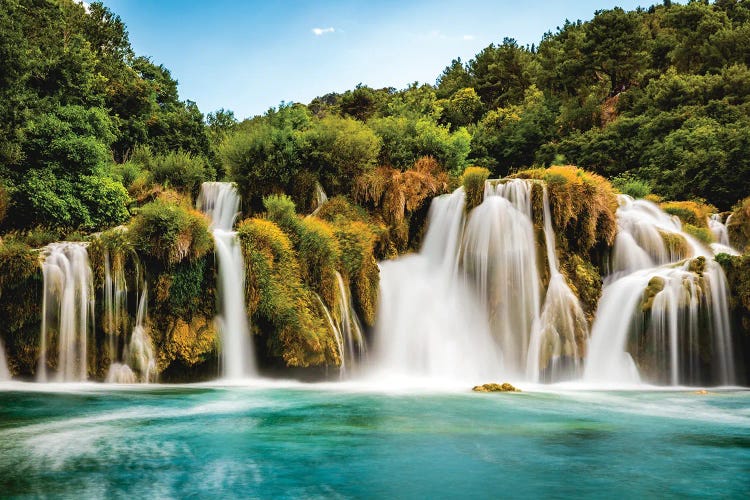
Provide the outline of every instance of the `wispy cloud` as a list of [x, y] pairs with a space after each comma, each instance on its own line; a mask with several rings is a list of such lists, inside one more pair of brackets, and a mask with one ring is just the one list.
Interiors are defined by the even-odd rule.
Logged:
[[467, 41], [476, 39], [474, 35], [466, 34], [462, 36], [463, 40], [467, 40]]
[[330, 27], [326, 28], [314, 28], [311, 30], [314, 35], [319, 36], [335, 32], [334, 28], [333, 27]]

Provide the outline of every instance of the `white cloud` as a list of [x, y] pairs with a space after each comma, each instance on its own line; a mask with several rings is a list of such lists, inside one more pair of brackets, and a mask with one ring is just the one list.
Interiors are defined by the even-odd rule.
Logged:
[[312, 33], [317, 36], [326, 35], [324, 34], [332, 33], [335, 31], [333, 27], [330, 27], [326, 28], [314, 28], [312, 29]]
[[76, 0], [76, 2], [82, 5], [87, 13], [90, 13], [90, 4], [87, 2], [83, 0]]
[[474, 35], [466, 34], [464, 35], [463, 36], [463, 40], [467, 40], [467, 41], [476, 39]]

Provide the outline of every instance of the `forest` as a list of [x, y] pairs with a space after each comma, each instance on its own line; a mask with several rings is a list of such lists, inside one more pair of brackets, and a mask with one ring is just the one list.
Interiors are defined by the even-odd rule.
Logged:
[[[104, 286], [104, 254], [135, 251], [144, 262], [149, 283], [156, 289], [149, 296], [154, 334], [165, 338], [158, 370], [163, 373], [175, 358], [187, 368], [214, 356], [211, 321], [217, 305], [204, 291], [213, 287], [214, 260], [207, 219], [193, 208], [203, 181], [233, 181], [242, 197], [242, 221], [237, 228], [248, 268], [247, 307], [257, 334], [265, 332], [263, 356], [287, 366], [337, 365], [342, 362], [315, 303], [334, 304], [336, 272], [342, 276], [366, 328], [375, 322], [378, 287], [377, 262], [419, 249], [431, 199], [464, 185], [470, 207], [479, 205], [485, 179], [515, 176], [569, 184], [567, 199], [552, 205], [556, 227], [568, 256], [562, 259], [567, 278], [577, 285], [589, 317], [599, 297], [603, 268], [598, 254], [614, 240], [614, 192], [652, 200], [685, 222], [685, 230], [707, 243], [711, 238], [705, 219], [711, 213], [735, 213], [729, 229], [733, 245], [743, 251], [750, 242], [750, 46], [750, 0], [669, 2], [629, 12], [619, 8], [597, 11], [590, 21], [568, 21], [543, 35], [539, 43], [524, 47], [509, 37], [488, 46], [468, 61], [451, 60], [432, 84], [416, 82], [403, 89], [360, 86], [320, 96], [308, 103], [282, 102], [262, 115], [238, 121], [229, 109], [205, 111], [178, 93], [178, 82], [166, 67], [132, 50], [124, 21], [101, 3], [82, 4], [71, 0], [4, 0], [0, 13], [0, 312], [16, 319], [3, 327], [13, 372], [31, 375], [39, 352], [29, 338], [38, 335], [39, 305], [27, 292], [42, 280], [36, 262], [38, 249], [54, 241], [88, 241], [97, 290]], [[750, 295], [750, 285], [740, 279], [750, 260], [725, 260], [738, 308]], [[91, 372], [103, 378], [105, 361]]]

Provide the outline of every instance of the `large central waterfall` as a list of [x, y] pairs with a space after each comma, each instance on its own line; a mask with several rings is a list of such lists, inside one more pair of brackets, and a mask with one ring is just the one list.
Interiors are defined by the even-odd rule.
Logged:
[[[592, 333], [580, 303], [560, 270], [546, 186], [539, 181], [517, 179], [486, 182], [483, 202], [466, 215], [463, 188], [433, 200], [421, 252], [381, 263], [381, 295], [373, 361], [379, 372], [422, 377], [469, 380], [500, 377], [549, 382], [582, 378], [590, 382], [614, 383], [648, 382], [666, 384], [732, 383], [734, 379], [726, 285], [721, 267], [713, 260], [714, 250], [730, 252], [719, 218], [707, 222], [719, 243], [704, 245], [682, 231], [679, 220], [649, 202], [620, 196], [617, 216], [619, 228]], [[533, 193], [542, 203], [532, 204]]]
[[577, 300], [558, 271], [548, 205], [545, 190], [544, 237], [551, 281], [544, 301], [537, 255], [537, 237], [532, 220], [531, 181], [514, 180], [501, 183], [487, 183], [484, 200], [466, 219], [463, 188], [435, 199], [430, 210], [429, 223], [421, 253], [381, 264], [381, 300], [376, 336], [377, 349], [376, 362], [379, 368], [416, 376], [474, 379], [499, 376], [536, 380], [544, 373], [549, 380], [564, 378], [568, 366], [578, 366], [577, 334], [586, 336], [585, 320]]
[[218, 287], [218, 298], [220, 314], [216, 319], [221, 333], [222, 373], [226, 379], [239, 379], [255, 374], [254, 356], [250, 336], [250, 328], [245, 306], [245, 269], [237, 234], [232, 230], [240, 208], [240, 198], [233, 184], [224, 182], [206, 182], [202, 184], [197, 205], [198, 209], [210, 216], [212, 233], [214, 237], [219, 274]]

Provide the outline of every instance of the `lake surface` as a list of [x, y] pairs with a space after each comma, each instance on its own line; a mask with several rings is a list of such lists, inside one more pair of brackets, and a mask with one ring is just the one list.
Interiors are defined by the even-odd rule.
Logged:
[[484, 394], [422, 390], [391, 392], [348, 384], [275, 384], [243, 386], [157, 386], [115, 389], [102, 385], [62, 386], [14, 383], [0, 386], [0, 496], [141, 497], [198, 497], [327, 498], [370, 497], [387, 498], [612, 497], [672, 497], [701, 496], [741, 498], [750, 492], [750, 391], [722, 390], [702, 395], [694, 391], [600, 391], [547, 388], [518, 394]]

